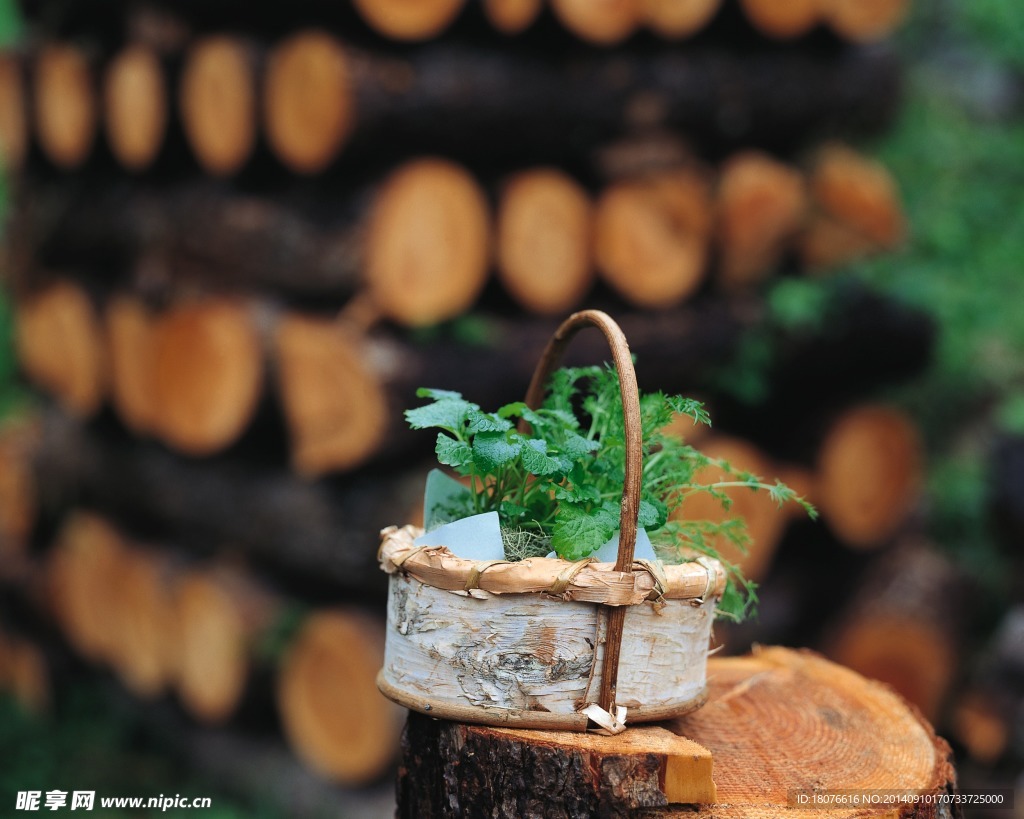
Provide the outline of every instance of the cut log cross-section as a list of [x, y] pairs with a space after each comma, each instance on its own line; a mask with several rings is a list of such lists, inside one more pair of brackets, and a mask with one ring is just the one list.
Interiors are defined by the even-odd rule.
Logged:
[[749, 657], [709, 660], [709, 700], [702, 709], [657, 727], [633, 728], [615, 738], [477, 727], [411, 715], [403, 739], [398, 786], [398, 816], [424, 818], [484, 815], [498, 817], [620, 817], [642, 814], [644, 808], [661, 808], [656, 815], [708, 819], [777, 819], [780, 815], [806, 819], [823, 814], [812, 798], [821, 791], [920, 791], [926, 799], [901, 805], [860, 805], [827, 812], [836, 819], [878, 817], [928, 819], [946, 815], [926, 798], [951, 793], [956, 784], [948, 746], [917, 713], [890, 690], [812, 654], [771, 647]]
[[29, 379], [53, 395], [69, 413], [81, 417], [88, 417], [98, 410], [104, 398], [106, 389], [106, 360], [101, 326], [90, 298], [82, 288], [69, 281], [60, 281], [21, 299], [16, 316], [16, 341], [19, 361]]
[[132, 44], [116, 55], [106, 68], [103, 87], [105, 131], [112, 151], [123, 166], [132, 171], [145, 170], [153, 164], [164, 143], [168, 126], [169, 104], [166, 80], [159, 56], [154, 50], [142, 44]]
[[804, 264], [813, 271], [834, 267], [870, 254], [896, 247], [903, 241], [906, 231], [905, 219], [898, 190], [894, 180], [882, 164], [841, 145], [830, 145], [818, 152], [811, 167], [809, 183], [813, 212], [799, 245]]
[[485, 284], [491, 248], [491, 222], [486, 198], [476, 182], [463, 168], [445, 160], [428, 158], [406, 163], [390, 176], [375, 199], [367, 228], [364, 271], [369, 294], [377, 307], [385, 316], [408, 326], [430, 325], [459, 314], [472, 304]]
[[879, 547], [894, 534], [909, 515], [917, 499], [923, 468], [922, 444], [917, 428], [904, 414], [893, 408], [877, 405], [866, 405], [853, 408], [838, 418], [828, 432], [819, 450], [816, 474], [817, 496], [824, 519], [843, 542], [856, 548], [870, 549]]
[[615, 183], [607, 188], [598, 201], [595, 219], [595, 259], [600, 273], [608, 284], [634, 305], [649, 308], [667, 308], [679, 303], [694, 293], [705, 275], [712, 218], [709, 184], [703, 173], [695, 170], [677, 170], [640, 179]]
[[672, 39], [679, 39], [693, 35], [708, 24], [721, 7], [723, 0], [641, 0], [640, 6], [643, 22], [652, 30], [661, 36]]
[[258, 129], [257, 110], [257, 52], [252, 45], [243, 40], [223, 35], [215, 35], [196, 41], [187, 53], [180, 83], [178, 103], [186, 135], [196, 157], [205, 170], [216, 176], [229, 176], [239, 171], [247, 162], [255, 150]]
[[15, 53], [0, 54], [0, 159], [5, 170], [18, 169], [23, 163], [28, 150], [29, 138], [22, 61]]
[[452, 22], [462, 9], [466, 0], [354, 0], [355, 7], [369, 25], [380, 33], [397, 40], [406, 41], [418, 41], [428, 39], [442, 32]]
[[498, 210], [498, 271], [504, 286], [517, 301], [531, 311], [543, 314], [562, 314], [578, 304], [592, 283], [593, 267], [591, 255], [592, 209], [585, 191], [572, 179], [556, 169], [539, 169], [520, 173], [508, 182], [503, 191]]
[[261, 395], [264, 377], [264, 352], [254, 313], [245, 303], [227, 299], [204, 299], [183, 302], [173, 307], [162, 316], [154, 331], [153, 346], [154, 365], [153, 386], [156, 431], [161, 438], [182, 452], [198, 456], [218, 451], [238, 438], [251, 421]]
[[823, 16], [834, 31], [846, 39], [857, 42], [869, 42], [878, 40], [886, 36], [899, 26], [908, 13], [911, 3], [907, 0], [818, 0], [822, 7]]
[[337, 323], [291, 315], [280, 319], [275, 334], [275, 352], [281, 400], [288, 423], [292, 444], [292, 465], [298, 473], [309, 476], [352, 469], [379, 450], [388, 426], [387, 400], [376, 376], [368, 370], [360, 354], [359, 344]]
[[41, 715], [47, 712], [52, 701], [52, 685], [49, 666], [45, 653], [36, 643], [18, 634], [8, 634], [0, 627], [0, 693], [9, 693], [17, 704], [26, 712]]
[[862, 674], [888, 684], [922, 711], [926, 718], [937, 719], [957, 670], [961, 641], [969, 615], [964, 604], [967, 598], [964, 582], [950, 562], [926, 542], [907, 542], [873, 566], [828, 641], [828, 656]]
[[174, 583], [178, 574], [171, 558], [148, 549], [130, 548], [123, 552], [115, 567], [116, 610], [119, 636], [118, 647], [113, 659], [114, 668], [127, 689], [140, 698], [153, 699], [162, 694], [179, 676], [179, 643], [174, 600]]
[[274, 48], [269, 57], [265, 81], [263, 113], [266, 132], [270, 146], [288, 167], [300, 173], [316, 173], [328, 165], [339, 152], [351, 129], [355, 114], [348, 61], [340, 43], [323, 31], [309, 30], [292, 35]]
[[599, 45], [608, 45], [616, 43], [624, 39], [634, 32], [640, 23], [641, 15], [640, 3], [636, 0], [551, 0], [551, 5], [556, 15], [565, 27], [584, 40]]
[[77, 168], [88, 158], [95, 139], [99, 114], [91, 64], [83, 52], [68, 44], [51, 44], [42, 48], [36, 57], [34, 69], [33, 97], [35, 102], [35, 125], [39, 142], [46, 156], [57, 166], [66, 170]]
[[534, 21], [540, 13], [543, 7], [543, 0], [484, 0], [483, 8], [488, 20], [494, 28], [503, 33], [509, 35], [517, 34], [528, 28]]
[[154, 382], [154, 330], [157, 320], [141, 300], [129, 295], [117, 295], [107, 304], [104, 317], [110, 374], [111, 400], [120, 418], [129, 429], [138, 434], [152, 434], [157, 430], [159, 413], [155, 403]]
[[757, 284], [776, 268], [801, 225], [805, 215], [806, 199], [802, 175], [794, 169], [764, 154], [750, 151], [737, 154], [722, 167], [718, 188], [717, 209], [717, 235], [720, 251], [718, 283], [723, 289], [736, 291]]
[[822, 0], [739, 0], [744, 12], [754, 27], [767, 36], [779, 39], [790, 39], [798, 37], [808, 32], [822, 20]]
[[273, 623], [281, 605], [275, 598], [240, 572], [215, 569], [189, 573], [177, 584], [175, 608], [179, 629], [180, 662], [177, 691], [182, 703], [191, 715], [202, 722], [219, 723], [226, 721], [239, 706], [244, 696], [252, 665], [250, 653], [253, 642]]
[[384, 631], [381, 623], [351, 611], [320, 611], [306, 620], [281, 664], [277, 697], [285, 732], [296, 752], [314, 768], [332, 779], [351, 785], [365, 784], [381, 775], [397, 756], [400, 730], [400, 709], [384, 698], [375, 685], [376, 675], [383, 662]]
[[55, 618], [72, 647], [81, 655], [95, 662], [111, 663], [118, 653], [117, 568], [126, 545], [121, 535], [106, 520], [90, 513], [80, 512], [73, 515], [62, 527], [48, 561], [46, 579]]

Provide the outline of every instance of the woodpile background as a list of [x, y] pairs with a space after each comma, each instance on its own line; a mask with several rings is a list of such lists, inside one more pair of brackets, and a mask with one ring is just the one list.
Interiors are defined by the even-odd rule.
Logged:
[[[927, 316], [842, 280], [808, 323], [786, 324], [763, 295], [771, 288], [817, 281], [852, 262], [898, 249], [909, 234], [897, 181], [860, 143], [889, 127], [900, 103], [901, 68], [886, 40], [907, 13], [906, 2], [739, 0], [605, 2], [586, 0], [366, 0], [280, 3], [21, 0], [27, 35], [0, 58], [0, 148], [12, 182], [3, 260], [21, 372], [40, 397], [0, 430], [0, 580], [14, 603], [0, 610], [0, 686], [35, 711], [72, 679], [101, 669], [120, 684], [111, 701], [238, 790], [257, 788], [243, 768], [257, 757], [267, 780], [317, 784], [324, 801], [370, 815], [387, 803], [402, 717], [374, 688], [382, 650], [385, 576], [375, 566], [378, 530], [416, 520], [432, 441], [402, 428], [418, 386], [453, 388], [486, 407], [520, 398], [541, 348], [562, 315], [586, 305], [607, 308], [621, 323], [637, 356], [641, 386], [705, 397], [717, 423], [695, 446], [763, 477], [779, 476], [819, 506], [820, 524], [737, 489], [733, 508], [750, 522], [751, 553], [732, 555], [762, 587], [760, 619], [716, 631], [730, 654], [760, 642], [810, 646], [892, 686], [983, 763], [1021, 754], [1020, 610], [1007, 617], [970, 680], [961, 671], [975, 627], [954, 602], [970, 594], [956, 568], [923, 538], [924, 440], [913, 417], [885, 401], [886, 388], [908, 383], [929, 364], [936, 335]], [[751, 350], [772, 350], [755, 405], [734, 387]], [[1019, 544], [1024, 502], [1000, 496], [996, 516]], [[604, 352], [582, 339], [575, 360], [595, 363]], [[999, 467], [1021, 472], [1018, 441]], [[685, 515], [722, 514], [695, 501]]]

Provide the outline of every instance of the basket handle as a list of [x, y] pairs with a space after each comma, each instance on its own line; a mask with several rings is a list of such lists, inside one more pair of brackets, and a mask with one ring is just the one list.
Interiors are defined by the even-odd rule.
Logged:
[[[548, 378], [560, 361], [565, 349], [577, 332], [587, 326], [595, 326], [602, 331], [610, 347], [620, 383], [620, 395], [623, 407], [625, 432], [625, 477], [620, 509], [620, 529], [619, 546], [615, 571], [631, 573], [635, 548], [641, 488], [642, 454], [642, 433], [638, 385], [627, 341], [620, 327], [608, 314], [597, 310], [585, 310], [573, 314], [558, 328], [545, 349], [535, 370], [524, 402], [534, 410], [542, 404]], [[607, 636], [604, 667], [599, 692], [599, 706], [611, 714], [614, 704], [626, 606], [608, 606], [607, 611]]]

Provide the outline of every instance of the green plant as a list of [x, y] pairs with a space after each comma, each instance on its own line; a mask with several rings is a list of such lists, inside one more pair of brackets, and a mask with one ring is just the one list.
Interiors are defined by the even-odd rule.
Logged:
[[[625, 466], [625, 429], [617, 372], [607, 367], [565, 368], [553, 373], [543, 405], [535, 410], [518, 401], [489, 414], [454, 391], [419, 389], [418, 396], [432, 399], [430, 404], [405, 412], [409, 424], [416, 429], [439, 428], [436, 444], [438, 461], [470, 479], [470, 491], [454, 499], [442, 512], [449, 521], [489, 511], [498, 512], [509, 558], [543, 554], [552, 550], [566, 560], [579, 560], [594, 552], [617, 532]], [[770, 485], [754, 474], [734, 470], [728, 463], [706, 456], [663, 429], [679, 415], [689, 416], [695, 424], [711, 424], [707, 413], [700, 402], [659, 392], [640, 395], [644, 455], [638, 520], [663, 559], [678, 562], [704, 554], [721, 559], [714, 543], [720, 538], [744, 550], [748, 538], [742, 520], [708, 521], [674, 519], [673, 514], [694, 493], [710, 493], [728, 510], [730, 499], [724, 490], [733, 486], [768, 491], [779, 504], [795, 499], [814, 517], [815, 510], [780, 481]], [[725, 616], [742, 617], [756, 600], [753, 584], [744, 579], [736, 566], [723, 560], [730, 578], [720, 609]], [[729, 479], [711, 483], [699, 483], [697, 472], [711, 465], [719, 466]]]

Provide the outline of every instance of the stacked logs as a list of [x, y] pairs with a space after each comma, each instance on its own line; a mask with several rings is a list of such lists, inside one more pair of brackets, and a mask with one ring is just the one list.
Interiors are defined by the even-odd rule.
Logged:
[[[324, 29], [306, 29], [276, 43], [220, 34], [171, 43], [150, 33], [116, 52], [88, 51], [68, 41], [54, 40], [26, 53], [8, 52], [0, 65], [0, 93], [5, 101], [0, 131], [6, 164], [21, 168], [37, 149], [45, 163], [66, 172], [100, 162], [107, 151], [130, 174], [151, 173], [173, 166], [184, 142], [193, 161], [209, 176], [231, 178], [266, 161], [299, 175], [314, 175], [333, 167], [348, 169], [379, 152], [438, 151], [481, 160], [570, 159], [581, 139], [592, 145], [629, 135], [673, 129], [716, 154], [727, 145], [761, 144], [786, 152], [826, 133], [875, 133], [890, 122], [899, 88], [895, 57], [884, 49], [847, 45], [827, 59], [799, 51], [763, 50], [741, 56], [714, 48], [630, 50], [616, 56], [621, 63], [611, 72], [605, 55], [582, 52], [552, 62], [522, 51], [437, 42], [407, 54], [340, 40]], [[724, 113], [720, 103], [725, 95], [736, 102]], [[517, 135], [510, 135], [504, 123], [515, 120]]]
[[[250, 700], [262, 697], [261, 707], [278, 709], [286, 738], [300, 756], [332, 779], [352, 786], [375, 781], [390, 765], [397, 751], [398, 731], [397, 709], [376, 691], [375, 678], [383, 657], [380, 620], [350, 608], [330, 608], [309, 612], [273, 590], [238, 565], [184, 558], [180, 551], [139, 543], [93, 512], [77, 511], [60, 527], [37, 580], [53, 619], [73, 651], [96, 665], [109, 667], [127, 690], [140, 699], [154, 701], [170, 690], [190, 717], [209, 726], [229, 723]], [[261, 690], [264, 676], [276, 681]]]
[[[372, 685], [382, 650], [383, 577], [373, 556], [381, 527], [416, 520], [430, 440], [407, 432], [402, 416], [421, 385], [453, 389], [490, 408], [519, 398], [559, 315], [593, 303], [613, 311], [630, 339], [643, 388], [704, 393], [717, 406], [717, 374], [772, 316], [759, 296], [783, 276], [815, 277], [901, 245], [907, 231], [897, 185], [883, 166], [840, 140], [877, 133], [892, 121], [899, 90], [899, 65], [881, 40], [903, 16], [906, 3], [713, 1], [703, 2], [524, 0], [319, 3], [251, 9], [231, 0], [111, 4], [103, 16], [68, 0], [22, 0], [35, 29], [29, 45], [0, 58], [0, 150], [16, 175], [7, 256], [19, 366], [46, 396], [33, 419], [0, 431], [0, 572], [45, 609], [74, 653], [111, 673], [148, 712], [169, 696], [191, 720], [218, 730], [273, 722], [308, 768], [349, 787], [372, 782], [395, 762], [396, 714]], [[803, 408], [787, 434], [770, 435], [730, 407], [712, 436], [682, 435], [707, 454], [769, 479], [776, 474], [820, 507], [827, 547], [809, 572], [859, 559], [866, 567], [915, 526], [923, 461], [917, 428], [901, 411], [876, 403], [880, 387], [909, 379], [926, 364], [933, 333], [919, 317], [868, 295], [830, 326], [784, 339], [794, 380], [778, 378], [774, 404]], [[748, 554], [721, 550], [756, 580], [783, 576], [806, 529], [796, 514], [737, 488], [726, 493], [753, 536]], [[818, 647], [861, 645], [849, 632], [873, 605], [850, 598], [847, 618]], [[599, 341], [583, 339], [571, 364], [605, 359]], [[682, 509], [689, 517], [721, 515], [694, 497]], [[945, 698], [951, 684], [941, 679], [927, 695]], [[821, 601], [800, 598], [801, 613]]]

